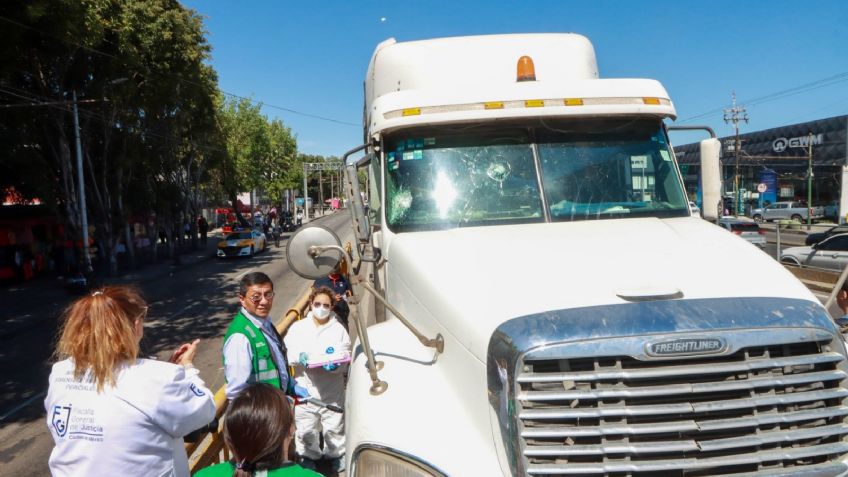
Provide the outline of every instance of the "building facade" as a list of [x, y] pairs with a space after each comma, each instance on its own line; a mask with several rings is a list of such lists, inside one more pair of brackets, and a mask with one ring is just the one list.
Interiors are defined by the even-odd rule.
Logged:
[[[725, 197], [735, 198], [738, 189], [740, 197], [740, 208], [757, 206], [784, 200], [806, 200], [810, 190], [813, 205], [825, 205], [838, 203], [842, 186], [843, 166], [848, 165], [848, 115], [834, 117], [743, 134], [739, 136], [741, 147], [736, 148], [736, 136], [720, 137], [722, 145], [721, 162]], [[674, 148], [691, 199], [701, 205], [700, 182], [700, 164], [699, 143], [693, 143]], [[808, 187], [808, 169], [812, 163], [812, 188]]]

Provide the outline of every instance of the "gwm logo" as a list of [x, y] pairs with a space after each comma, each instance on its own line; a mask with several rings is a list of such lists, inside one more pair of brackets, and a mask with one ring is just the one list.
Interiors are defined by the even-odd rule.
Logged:
[[648, 344], [646, 348], [648, 356], [661, 357], [712, 354], [720, 353], [726, 349], [726, 342], [720, 338], [681, 338], [677, 339], [666, 340]]
[[[788, 148], [802, 148], [810, 146], [810, 135], [802, 136], [790, 138], [781, 137], [774, 140], [772, 144], [773, 150], [778, 153], [783, 152]], [[823, 134], [812, 135], [812, 145], [821, 145], [823, 142]]]

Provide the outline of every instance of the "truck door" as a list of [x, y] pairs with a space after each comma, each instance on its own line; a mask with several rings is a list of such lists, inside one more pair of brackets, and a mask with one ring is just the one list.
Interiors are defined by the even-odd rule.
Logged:
[[786, 208], [788, 204], [782, 203], [778, 203], [770, 205], [765, 208], [763, 213], [764, 219], [769, 220], [775, 219], [781, 217], [781, 209]]

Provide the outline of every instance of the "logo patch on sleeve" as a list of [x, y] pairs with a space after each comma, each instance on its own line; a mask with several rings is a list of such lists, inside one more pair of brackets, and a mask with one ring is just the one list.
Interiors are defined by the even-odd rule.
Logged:
[[205, 395], [205, 392], [198, 388], [194, 383], [190, 383], [189, 385], [190, 389], [196, 396], [201, 397]]

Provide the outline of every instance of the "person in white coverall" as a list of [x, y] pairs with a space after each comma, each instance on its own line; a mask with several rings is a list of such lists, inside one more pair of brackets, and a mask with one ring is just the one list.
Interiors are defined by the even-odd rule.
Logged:
[[166, 476], [189, 477], [189, 469], [183, 442], [183, 436], [210, 423], [215, 417], [215, 405], [212, 396], [192, 364], [199, 340], [179, 346], [168, 362], [137, 358], [147, 306], [138, 293], [130, 287], [107, 287], [77, 300], [66, 312], [56, 354], [65, 359], [53, 365], [45, 404], [47, 425], [55, 444], [48, 463], [52, 476]]
[[[309, 391], [309, 395], [327, 404], [344, 407], [344, 374], [347, 364], [326, 364], [320, 367], [308, 368], [309, 364], [323, 361], [326, 355], [350, 353], [351, 344], [349, 335], [332, 311], [334, 304], [334, 291], [322, 286], [310, 295], [311, 310], [305, 318], [292, 324], [288, 330], [285, 340], [290, 362], [299, 364], [295, 368], [295, 376], [298, 383]], [[296, 433], [295, 438], [296, 451], [302, 458], [301, 466], [314, 469], [316, 460], [324, 458], [329, 459], [333, 468], [337, 472], [344, 470], [345, 439], [343, 414], [309, 403], [295, 406]], [[319, 433], [323, 433], [324, 449], [320, 448]]]

